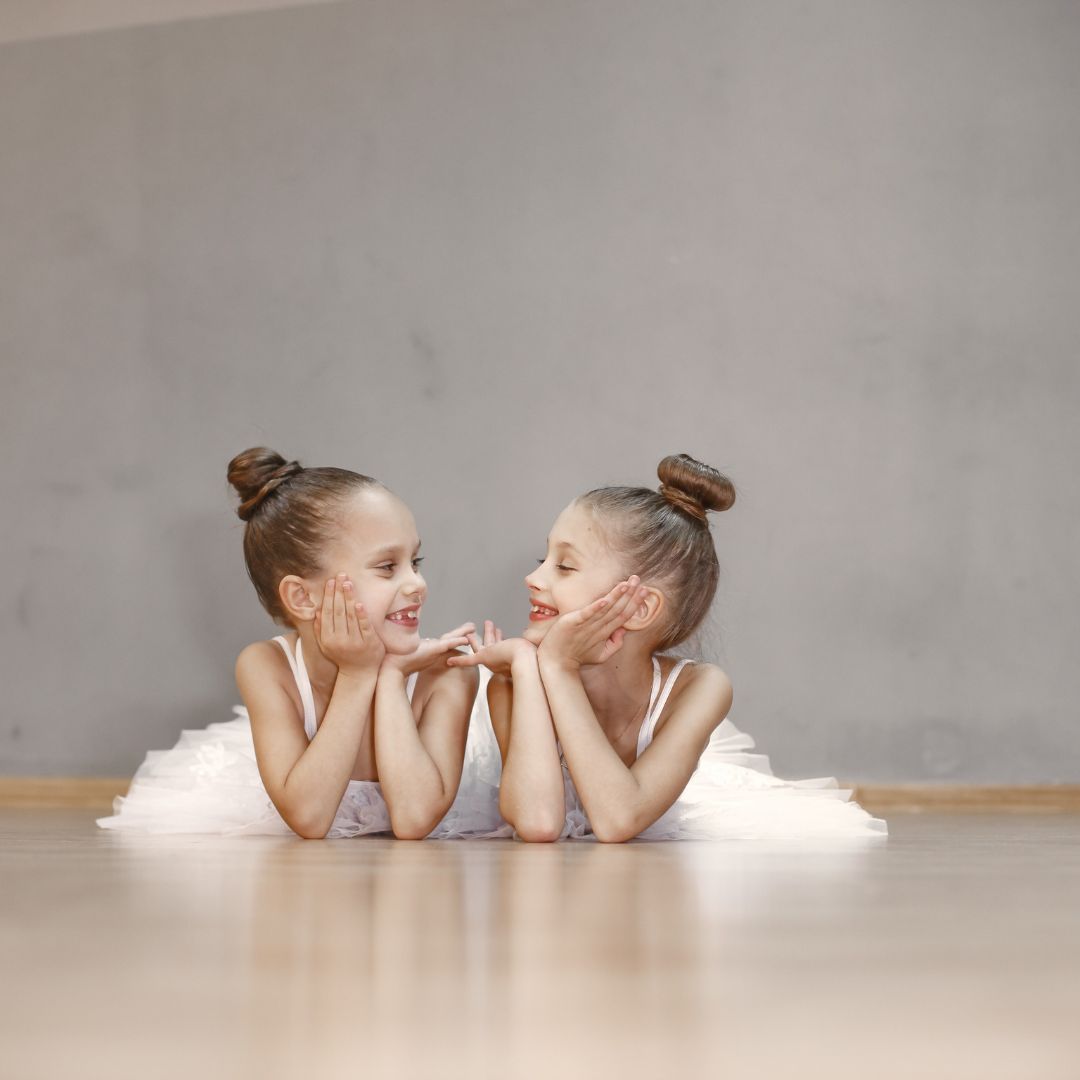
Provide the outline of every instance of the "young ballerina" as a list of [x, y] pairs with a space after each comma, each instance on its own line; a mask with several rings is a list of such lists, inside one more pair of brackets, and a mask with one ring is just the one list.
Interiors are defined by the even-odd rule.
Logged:
[[[294, 832], [306, 838], [337, 837], [392, 831], [397, 838], [448, 837], [490, 832], [501, 824], [497, 810], [497, 751], [483, 745], [483, 725], [470, 737], [470, 718], [477, 687], [476, 673], [446, 668], [446, 655], [467, 642], [470, 622], [437, 639], [421, 640], [417, 628], [428, 587], [420, 573], [419, 539], [413, 517], [404, 503], [374, 479], [339, 468], [303, 468], [266, 448], [252, 448], [231, 460], [227, 476], [239, 495], [247, 570], [266, 612], [291, 632], [244, 648], [235, 667], [244, 706], [233, 721], [186, 733], [171, 751], [148, 753], [125, 798], [117, 799], [114, 816], [98, 821], [103, 828], [164, 832]], [[468, 737], [470, 758], [461, 781]]]
[[732, 702], [732, 684], [718, 667], [666, 655], [698, 629], [712, 602], [720, 573], [706, 512], [728, 510], [736, 495], [729, 479], [686, 455], [667, 456], [659, 465], [660, 488], [600, 487], [573, 501], [555, 520], [541, 565], [525, 578], [530, 602], [529, 626], [521, 637], [507, 639], [487, 621], [483, 641], [469, 633], [473, 653], [451, 656], [449, 667], [483, 664], [493, 672], [487, 691], [491, 720], [503, 759], [499, 809], [523, 841], [541, 841], [590, 835], [606, 843], [642, 838], [793, 838], [882, 835], [887, 827], [860, 808], [832, 779], [788, 782], [773, 777], [766, 757], [747, 753], [755, 744], [726, 718]]

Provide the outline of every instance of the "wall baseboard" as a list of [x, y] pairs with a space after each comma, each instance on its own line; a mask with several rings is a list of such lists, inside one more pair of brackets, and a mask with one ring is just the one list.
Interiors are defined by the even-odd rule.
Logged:
[[879, 814], [924, 813], [1080, 813], [1080, 784], [1015, 785], [955, 785], [909, 784], [898, 785], [853, 783], [842, 785], [854, 787], [854, 799], [870, 812]]
[[0, 807], [41, 808], [87, 808], [109, 810], [115, 797], [127, 793], [131, 778], [71, 777], [22, 777], [0, 776]]
[[[842, 786], [854, 788], [854, 799], [870, 812], [878, 814], [920, 813], [1080, 813], [1080, 785], [1061, 784], [1017, 786], [994, 785], [866, 784], [844, 782]], [[110, 809], [115, 796], [126, 794], [130, 778], [72, 777], [0, 777], [0, 807]]]

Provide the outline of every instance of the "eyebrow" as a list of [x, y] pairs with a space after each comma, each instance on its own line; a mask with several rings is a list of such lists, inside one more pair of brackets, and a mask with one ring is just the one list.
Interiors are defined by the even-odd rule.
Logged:
[[[564, 540], [555, 540], [555, 546], [564, 548], [574, 552], [576, 554], [580, 555], [583, 553], [569, 542]], [[548, 542], [551, 543], [550, 537]]]
[[[396, 555], [408, 549], [402, 546], [397, 546], [391, 545], [380, 549], [373, 553], [371, 557], [377, 559], [385, 558]], [[414, 550], [414, 554], [420, 550], [422, 541], [418, 541]]]

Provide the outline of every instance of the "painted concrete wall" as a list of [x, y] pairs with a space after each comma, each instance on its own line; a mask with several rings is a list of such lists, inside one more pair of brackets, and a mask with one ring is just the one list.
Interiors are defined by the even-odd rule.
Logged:
[[661, 456], [685, 450], [730, 472], [741, 496], [714, 528], [725, 574], [711, 644], [735, 681], [735, 720], [756, 735], [781, 773], [867, 780], [1080, 781], [1077, 358], [1080, 345], [1080, 7], [1050, 2], [454, 2], [386, 2], [305, 5], [299, 8], [0, 45], [0, 539], [4, 707], [0, 715], [0, 773], [122, 774], [185, 728], [229, 717], [235, 653], [271, 630], [246, 579], [224, 465], [239, 448], [265, 442], [307, 463], [344, 465], [379, 476], [415, 507], [429, 558], [429, 633], [485, 614], [521, 626], [526, 574], [556, 513], [575, 493], [604, 482], [651, 482]]

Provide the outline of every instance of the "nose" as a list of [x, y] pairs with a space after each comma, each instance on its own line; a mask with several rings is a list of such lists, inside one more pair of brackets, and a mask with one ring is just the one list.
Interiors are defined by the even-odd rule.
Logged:
[[542, 567], [538, 566], [525, 577], [524, 582], [529, 590], [537, 592], [541, 590], [541, 585], [539, 580]]
[[411, 568], [411, 580], [407, 581], [404, 587], [403, 591], [414, 596], [421, 596], [426, 590], [426, 582], [423, 576], [417, 568]]

